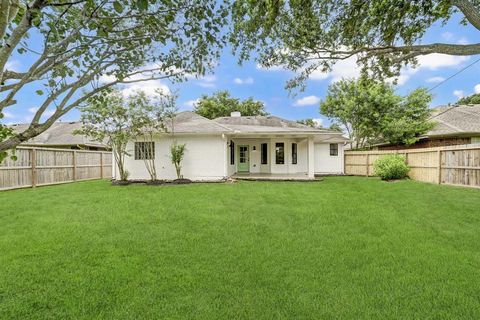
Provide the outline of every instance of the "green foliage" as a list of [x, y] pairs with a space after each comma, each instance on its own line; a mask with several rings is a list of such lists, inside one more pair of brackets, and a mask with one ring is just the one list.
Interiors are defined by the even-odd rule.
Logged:
[[181, 163], [184, 157], [186, 149], [186, 145], [184, 144], [178, 144], [175, 142], [171, 145], [170, 150], [170, 152], [172, 164], [176, 165], [175, 166], [177, 177], [179, 180], [182, 176], [181, 175]]
[[125, 156], [128, 154], [126, 149], [127, 143], [133, 139], [138, 132], [139, 127], [138, 117], [135, 116], [135, 106], [126, 102], [121, 92], [111, 87], [103, 93], [92, 97], [88, 101], [88, 105], [81, 108], [81, 115], [82, 129], [75, 133], [79, 134], [83, 134], [95, 140], [103, 143], [107, 143], [112, 150], [119, 172], [121, 180], [128, 180], [128, 172], [125, 168], [124, 162]]
[[297, 120], [297, 124], [298, 123], [309, 126], [313, 128], [319, 128], [322, 126], [319, 126], [317, 122], [312, 118], [309, 118], [305, 119]]
[[[85, 103], [88, 98], [115, 84], [125, 81], [131, 82], [153, 79], [169, 78], [175, 82], [185, 80], [187, 74], [202, 75], [214, 66], [225, 43], [225, 26], [227, 22], [228, 9], [225, 3], [214, 0], [193, 1], [189, 0], [132, 0], [118, 0], [110, 1], [94, 0], [69, 2], [35, 1], [26, 5], [25, 1], [12, 0], [1, 3], [2, 17], [0, 21], [0, 83], [9, 85], [2, 88], [4, 94], [0, 99], [0, 111], [7, 106], [27, 104], [18, 93], [27, 90], [37, 93], [38, 115], [33, 118], [32, 123], [41, 125], [13, 138], [29, 139], [42, 132], [67, 112]], [[16, 58], [13, 54], [22, 54], [22, 65], [25, 72], [15, 72], [5, 67]], [[54, 114], [47, 117], [49, 121], [40, 124], [41, 115], [46, 116], [45, 110], [55, 110]], [[10, 139], [8, 146], [17, 143], [17, 139]], [[7, 145], [0, 139], [0, 151]], [[8, 10], [15, 13], [4, 19]]]
[[210, 96], [203, 95], [195, 105], [194, 111], [198, 114], [209, 119], [213, 119], [219, 117], [225, 117], [230, 116], [231, 112], [237, 111], [241, 112], [242, 116], [261, 116], [269, 114], [265, 110], [265, 106], [263, 102], [259, 101], [254, 101], [251, 97], [245, 100], [241, 101], [237, 98], [231, 97], [229, 91], [219, 91]]
[[[132, 128], [136, 140], [144, 142], [153, 142], [150, 144], [146, 144], [146, 148], [152, 148], [153, 150], [147, 150], [150, 154], [154, 154], [154, 139], [161, 133], [167, 131], [167, 122], [173, 118], [177, 109], [176, 104], [176, 95], [170, 94], [166, 94], [157, 89], [153, 95], [149, 96], [143, 91], [139, 90], [135, 91], [132, 95], [127, 98], [128, 109], [131, 110]], [[155, 156], [151, 159], [145, 159], [144, 163], [152, 181], [157, 180], [157, 174]]]
[[458, 5], [459, 1], [437, 0], [416, 1], [406, 0], [387, 1], [383, 0], [360, 1], [340, 0], [282, 1], [264, 1], [236, 0], [233, 9], [233, 24], [230, 41], [243, 60], [256, 57], [260, 64], [266, 67], [282, 66], [295, 72], [298, 76], [289, 83], [289, 87], [300, 85], [314, 71], [329, 71], [336, 62], [350, 57], [357, 58], [359, 63], [367, 70], [382, 78], [398, 75], [401, 67], [408, 63], [416, 64], [416, 56], [435, 52], [459, 55], [480, 53], [478, 45], [475, 49], [457, 44], [446, 45], [422, 43], [423, 47], [417, 45], [421, 40], [427, 29], [433, 25], [443, 25], [449, 20], [454, 12], [462, 11], [465, 15], [472, 14], [476, 16], [478, 29], [478, 18], [480, 14], [480, 2], [468, 1], [475, 9], [465, 9]]
[[403, 179], [407, 177], [410, 169], [405, 162], [405, 157], [397, 154], [393, 154], [391, 155], [387, 155], [379, 159], [374, 162], [374, 174], [379, 177], [383, 180], [390, 180]]
[[[0, 142], [6, 140], [6, 139], [14, 134], [14, 132], [12, 128], [0, 123]], [[0, 150], [0, 165], [8, 156], [8, 150]], [[4, 118], [4, 116], [3, 112], [0, 111], [0, 120]]]
[[432, 128], [433, 124], [429, 122], [429, 104], [432, 96], [424, 89], [418, 89], [404, 97], [396, 95], [393, 87], [386, 83], [363, 77], [357, 80], [351, 79], [338, 81], [329, 86], [327, 97], [321, 102], [320, 112], [331, 119], [344, 128], [349, 136], [353, 148], [363, 148], [374, 142], [383, 141], [394, 143], [411, 144], [418, 140], [419, 136]]
[[480, 104], [480, 93], [476, 93], [466, 97], [464, 97], [458, 100], [459, 101], [455, 104], [463, 105], [472, 104]]
[[336, 123], [332, 123], [329, 127], [330, 130], [336, 131], [343, 132], [343, 130], [340, 125]]

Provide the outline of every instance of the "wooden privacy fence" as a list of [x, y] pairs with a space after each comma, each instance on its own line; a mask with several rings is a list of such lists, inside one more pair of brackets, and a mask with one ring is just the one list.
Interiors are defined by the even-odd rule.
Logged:
[[0, 165], [0, 190], [2, 190], [58, 184], [86, 180], [106, 178], [111, 178], [112, 174], [112, 152], [62, 149], [22, 147], [17, 147], [16, 152], [17, 160], [6, 159]]
[[373, 165], [375, 161], [383, 156], [390, 154], [401, 154], [405, 156], [406, 162], [411, 169], [409, 173], [410, 178], [415, 180], [433, 183], [465, 186], [474, 187], [480, 187], [480, 145], [469, 145], [446, 147], [419, 149], [397, 150], [373, 151], [346, 151], [344, 165], [345, 174], [351, 175], [374, 176]]

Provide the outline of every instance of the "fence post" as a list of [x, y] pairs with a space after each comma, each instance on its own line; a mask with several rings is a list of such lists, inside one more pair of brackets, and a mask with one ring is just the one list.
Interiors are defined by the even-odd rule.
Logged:
[[72, 158], [73, 166], [73, 181], [74, 181], [78, 180], [76, 178], [76, 152], [74, 149], [73, 154], [73, 160]]
[[100, 155], [100, 178], [103, 179], [103, 175], [104, 175], [103, 171], [104, 171], [103, 157], [103, 153], [101, 150]]
[[441, 184], [441, 172], [442, 166], [441, 159], [442, 161], [441, 154], [441, 150], [439, 150], [437, 151], [438, 163], [438, 170], [437, 183], [440, 184]]
[[367, 152], [366, 157], [366, 177], [369, 177], [369, 155]]
[[36, 150], [37, 149], [33, 148], [31, 150], [31, 168], [32, 174], [31, 178], [32, 182], [32, 188], [35, 188], [37, 183], [37, 179], [36, 160]]

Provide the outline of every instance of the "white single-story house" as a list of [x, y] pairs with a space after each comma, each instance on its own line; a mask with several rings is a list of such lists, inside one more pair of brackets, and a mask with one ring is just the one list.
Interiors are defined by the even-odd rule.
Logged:
[[[182, 176], [193, 181], [215, 181], [232, 177], [314, 179], [315, 174], [343, 174], [343, 145], [346, 140], [340, 132], [314, 128], [273, 116], [242, 116], [236, 111], [229, 116], [210, 120], [192, 112], [181, 112], [176, 115], [166, 133], [160, 133], [154, 142], [154, 154], [142, 152], [145, 144], [152, 142], [138, 140], [129, 142], [127, 148], [129, 154], [124, 161], [131, 180], [142, 180], [150, 178], [145, 165], [144, 157], [154, 156], [158, 179], [167, 180], [176, 179], [175, 168], [170, 159], [170, 147], [174, 141], [179, 144], [186, 144], [186, 150], [182, 165]], [[113, 178], [119, 179], [118, 170], [114, 167]]]

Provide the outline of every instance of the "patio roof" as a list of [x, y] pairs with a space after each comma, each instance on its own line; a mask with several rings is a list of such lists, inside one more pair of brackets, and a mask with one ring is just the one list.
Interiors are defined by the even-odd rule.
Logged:
[[341, 132], [331, 130], [322, 128], [315, 128], [297, 123], [297, 122], [284, 119], [274, 116], [235, 116], [233, 117], [222, 117], [214, 119], [214, 121], [231, 129], [235, 134], [244, 135], [267, 134], [277, 134], [300, 135], [308, 136], [325, 135], [341, 141], [347, 140], [343, 137]]

